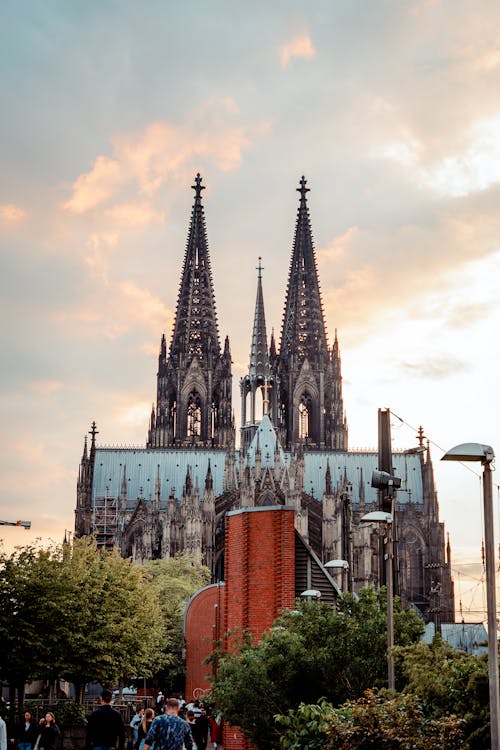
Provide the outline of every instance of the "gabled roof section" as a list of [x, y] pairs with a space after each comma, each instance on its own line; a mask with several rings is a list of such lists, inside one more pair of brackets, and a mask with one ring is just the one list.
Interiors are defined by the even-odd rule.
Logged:
[[198, 172], [193, 187], [195, 195], [181, 279], [177, 306], [169, 355], [187, 354], [188, 358], [197, 357], [203, 362], [209, 353], [217, 356], [221, 355], [210, 261], [201, 193], [205, 187], [201, 185], [202, 179]]
[[307, 356], [311, 362], [317, 362], [319, 356], [327, 357], [327, 342], [313, 242], [306, 196], [309, 190], [306, 186], [306, 179], [302, 177], [298, 190], [300, 198], [286, 297], [280, 345], [280, 358], [287, 359], [293, 354], [300, 362]]
[[285, 455], [281, 446], [279, 443], [276, 432], [268, 415], [264, 414], [260, 423], [249, 447], [246, 456], [249, 466], [254, 467], [256, 454], [260, 450], [262, 468], [268, 467], [274, 467], [275, 453], [278, 448], [280, 466], [283, 466], [285, 462]]
[[269, 377], [269, 356], [267, 344], [267, 337], [265, 315], [262, 286], [262, 271], [261, 258], [259, 257], [257, 290], [254, 321], [252, 336], [250, 356], [249, 375], [250, 379], [260, 379], [263, 381]]

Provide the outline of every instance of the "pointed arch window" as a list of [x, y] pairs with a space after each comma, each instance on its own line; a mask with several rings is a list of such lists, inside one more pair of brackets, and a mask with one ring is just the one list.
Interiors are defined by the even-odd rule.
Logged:
[[418, 600], [424, 596], [424, 576], [423, 553], [421, 541], [413, 530], [409, 530], [405, 539], [405, 553], [404, 557], [405, 563], [406, 588], [409, 593], [410, 600]]
[[306, 393], [302, 395], [299, 403], [298, 412], [298, 435], [299, 439], [307, 439], [310, 434], [310, 427], [312, 403], [310, 396]]
[[201, 400], [197, 391], [192, 391], [189, 396], [187, 406], [187, 436], [193, 438], [197, 438], [201, 437]]

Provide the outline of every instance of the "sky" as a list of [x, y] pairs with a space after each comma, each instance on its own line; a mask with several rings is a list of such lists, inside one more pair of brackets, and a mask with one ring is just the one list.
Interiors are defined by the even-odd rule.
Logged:
[[[500, 451], [498, 392], [500, 305], [500, 4], [486, 0], [345, 0], [224, 2], [106, 1], [29, 3], [7, 0], [0, 7], [0, 137], [1, 369], [0, 520], [31, 520], [31, 531], [2, 526], [6, 549], [38, 539], [59, 541], [74, 525], [77, 474], [84, 436], [95, 418], [99, 444], [144, 445], [156, 384], [157, 355], [162, 332], [170, 336], [193, 197], [193, 177], [200, 171], [221, 341], [228, 334], [233, 358], [234, 412], [240, 417], [239, 381], [248, 367], [259, 255], [262, 259], [267, 326], [279, 338], [301, 176], [308, 180], [308, 198], [328, 336], [338, 330], [350, 448], [377, 448], [377, 408], [391, 408], [393, 448], [413, 448], [420, 424], [431, 443], [442, 520], [450, 537], [456, 596], [467, 621], [483, 620], [484, 592], [481, 552], [483, 521], [479, 466], [439, 462], [444, 450], [463, 442], [485, 443]], [[496, 544], [499, 540], [497, 473], [493, 474]]]

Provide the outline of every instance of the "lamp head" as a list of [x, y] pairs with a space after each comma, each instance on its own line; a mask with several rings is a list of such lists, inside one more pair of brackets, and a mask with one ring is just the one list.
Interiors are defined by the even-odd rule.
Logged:
[[318, 590], [311, 589], [303, 591], [300, 595], [300, 596], [304, 598], [310, 597], [315, 599], [319, 599], [321, 596], [321, 592]]
[[480, 461], [483, 465], [491, 463], [495, 457], [493, 449], [491, 446], [478, 443], [464, 443], [454, 447], [445, 453], [440, 460], [463, 461]]
[[324, 566], [325, 568], [340, 569], [347, 570], [349, 567], [349, 563], [345, 560], [339, 559], [335, 559], [327, 562]]
[[368, 513], [361, 517], [360, 522], [371, 522], [391, 524], [393, 520], [392, 514], [384, 511], [374, 511]]
[[375, 470], [372, 473], [371, 486], [377, 489], [386, 489], [390, 488], [395, 489], [399, 489], [401, 486], [401, 478], [396, 477], [392, 475], [387, 472]]

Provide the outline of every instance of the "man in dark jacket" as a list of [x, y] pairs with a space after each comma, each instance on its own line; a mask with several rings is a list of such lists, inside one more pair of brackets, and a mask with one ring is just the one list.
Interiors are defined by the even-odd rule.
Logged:
[[124, 724], [121, 714], [111, 706], [112, 694], [110, 690], [103, 690], [100, 700], [100, 706], [92, 712], [87, 725], [86, 732], [86, 737], [85, 750], [111, 750], [116, 747], [120, 750], [124, 748], [125, 737]]

